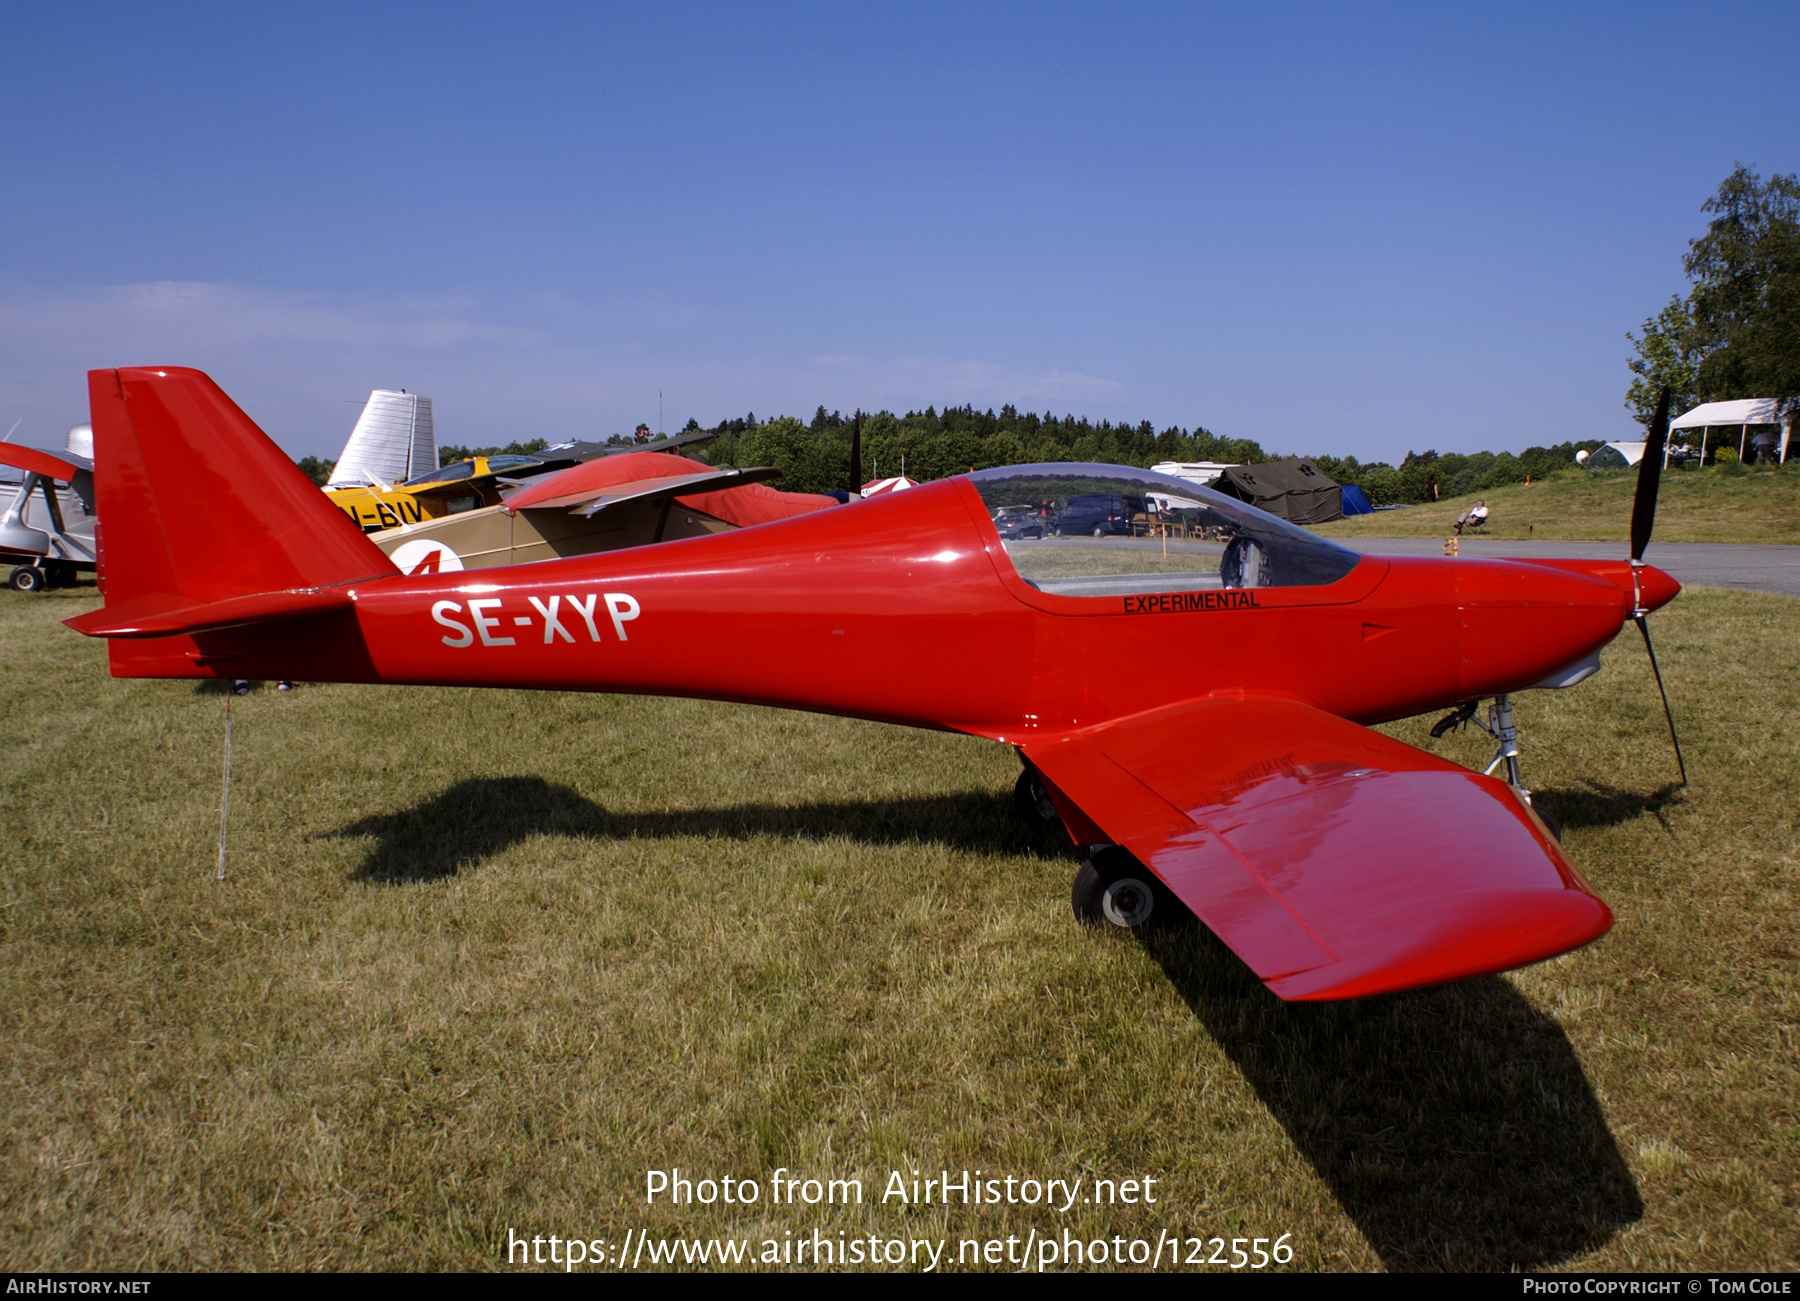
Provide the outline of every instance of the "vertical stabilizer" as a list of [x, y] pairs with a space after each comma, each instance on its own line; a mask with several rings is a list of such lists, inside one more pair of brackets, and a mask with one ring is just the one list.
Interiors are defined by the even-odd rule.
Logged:
[[438, 456], [434, 435], [431, 399], [402, 391], [373, 390], [330, 476], [328, 487], [368, 486], [378, 483], [392, 485], [437, 468]]
[[103, 538], [101, 564], [108, 617], [133, 612], [168, 612], [253, 595], [333, 586], [397, 572], [389, 560], [205, 374], [191, 369], [160, 367], [89, 371], [90, 400], [96, 457], [95, 485]]

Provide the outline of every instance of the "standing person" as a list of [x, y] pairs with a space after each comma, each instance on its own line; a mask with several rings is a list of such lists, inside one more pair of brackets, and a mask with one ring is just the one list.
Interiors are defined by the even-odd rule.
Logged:
[[1438, 501], [1440, 496], [1439, 486], [1434, 474], [1428, 476], [1428, 481], [1426, 486], [1427, 490], [1428, 501], [1434, 503]]

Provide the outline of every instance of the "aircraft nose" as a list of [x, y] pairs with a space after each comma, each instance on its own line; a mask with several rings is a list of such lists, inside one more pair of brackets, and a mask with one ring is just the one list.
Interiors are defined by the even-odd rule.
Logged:
[[1610, 641], [1629, 612], [1630, 580], [1622, 562], [1610, 562], [1625, 584], [1623, 591], [1612, 574], [1602, 577], [1572, 562], [1545, 564], [1502, 561], [1459, 561], [1456, 576], [1462, 628], [1461, 688], [1465, 698], [1496, 693], [1539, 680]]
[[1648, 565], [1637, 567], [1638, 595], [1643, 609], [1647, 611], [1657, 610], [1673, 599], [1681, 590], [1681, 585], [1664, 571]]

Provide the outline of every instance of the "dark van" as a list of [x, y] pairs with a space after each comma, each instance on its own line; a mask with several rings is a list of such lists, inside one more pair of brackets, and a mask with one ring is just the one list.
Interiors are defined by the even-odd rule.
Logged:
[[1058, 535], [1090, 534], [1097, 538], [1115, 535], [1131, 535], [1133, 517], [1146, 513], [1146, 503], [1143, 497], [1131, 495], [1090, 494], [1072, 497], [1056, 517]]

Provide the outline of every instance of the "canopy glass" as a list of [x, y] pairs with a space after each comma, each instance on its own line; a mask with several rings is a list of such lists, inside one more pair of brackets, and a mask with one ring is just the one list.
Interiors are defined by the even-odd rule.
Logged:
[[1322, 586], [1336, 581], [1357, 565], [1360, 555], [1245, 503], [1184, 480], [1129, 467], [1096, 464], [1052, 463], [997, 468], [968, 475], [987, 507], [1009, 557], [1022, 578], [1041, 590], [1066, 595], [1111, 596], [1146, 592], [1263, 587]]

